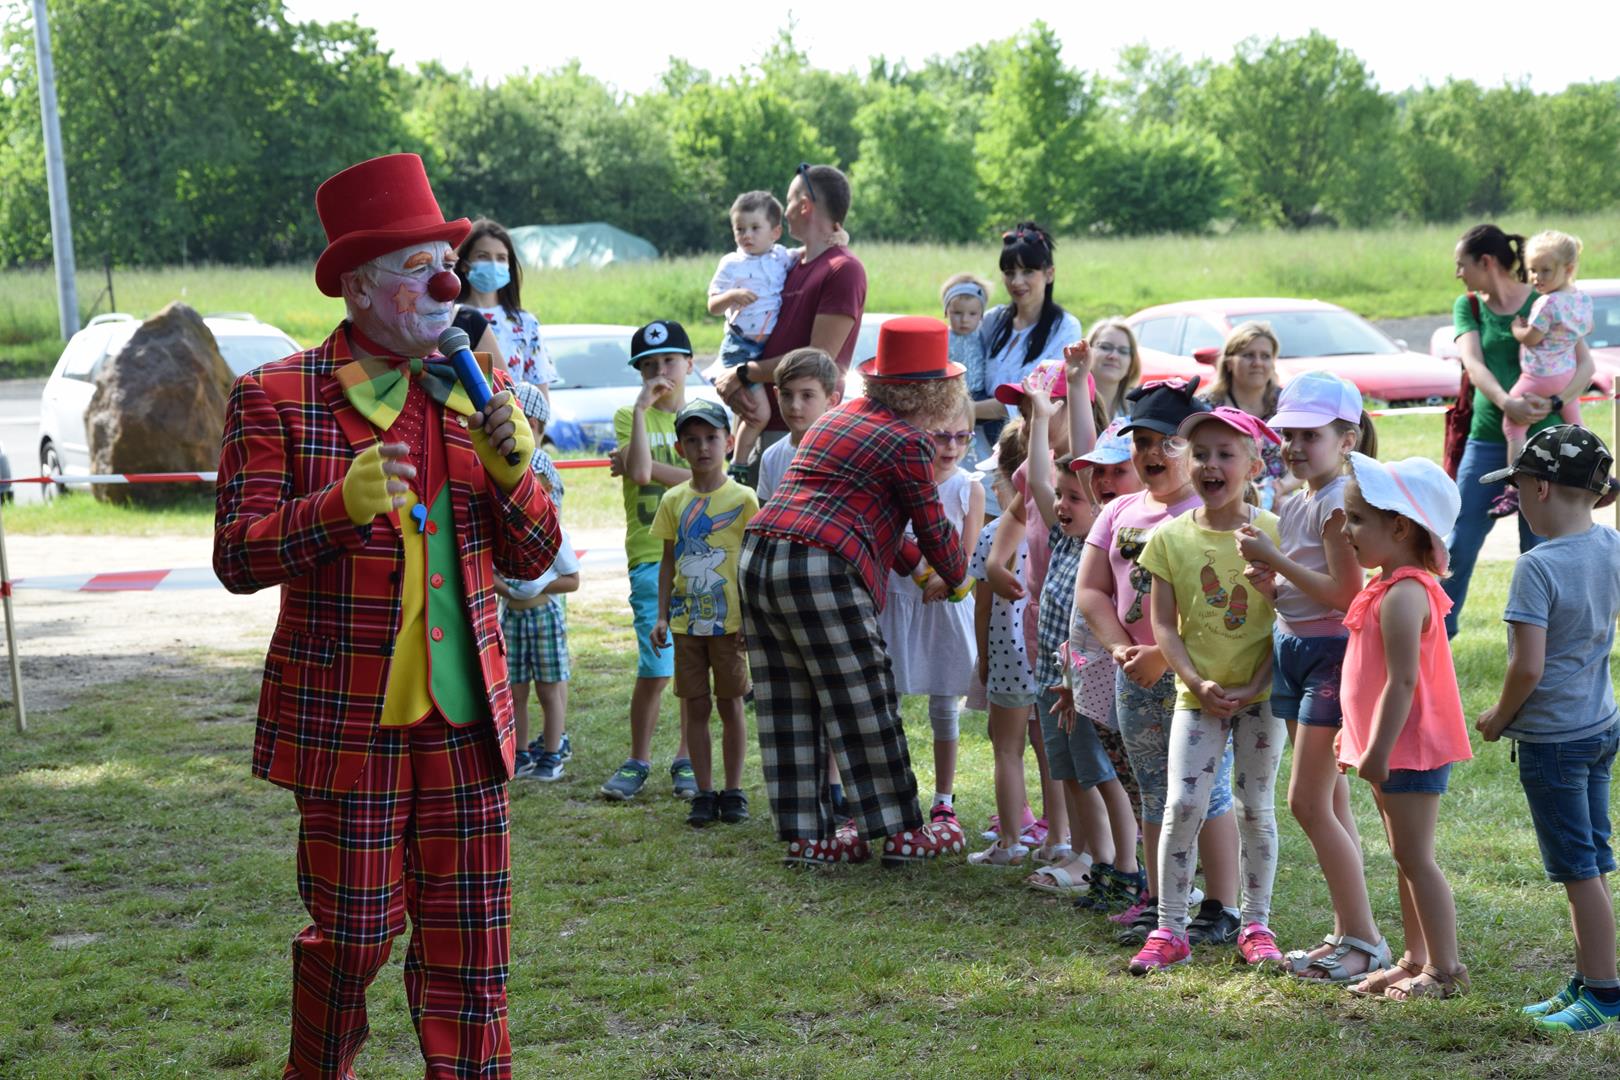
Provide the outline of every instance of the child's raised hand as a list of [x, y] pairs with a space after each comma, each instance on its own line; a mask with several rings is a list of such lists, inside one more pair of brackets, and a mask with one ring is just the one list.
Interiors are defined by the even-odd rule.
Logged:
[[1045, 385], [1032, 385], [1032, 377], [1026, 377], [1023, 385], [1030, 408], [1032, 416], [1036, 418], [1050, 418], [1056, 413], [1056, 407], [1051, 398], [1049, 390]]
[[1064, 347], [1063, 354], [1065, 365], [1065, 377], [1072, 387], [1078, 379], [1082, 384], [1090, 371], [1094, 358], [1087, 341], [1082, 340]]
[[674, 388], [674, 382], [670, 379], [660, 375], [645, 382], [636, 400], [635, 407], [642, 410], [649, 408], [652, 404], [668, 395]]

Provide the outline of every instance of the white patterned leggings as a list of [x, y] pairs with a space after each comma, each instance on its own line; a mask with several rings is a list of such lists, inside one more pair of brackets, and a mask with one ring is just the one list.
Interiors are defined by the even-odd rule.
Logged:
[[[1230, 729], [1233, 758], [1232, 792], [1238, 815], [1242, 885], [1242, 924], [1267, 924], [1277, 861], [1278, 834], [1274, 804], [1274, 788], [1286, 735], [1285, 722], [1273, 716], [1267, 701], [1243, 707], [1227, 721], [1207, 719], [1200, 710], [1176, 709], [1169, 741], [1168, 792], [1159, 849], [1159, 927], [1184, 934], [1188, 919], [1187, 895], [1197, 862], [1197, 841], [1225, 751], [1226, 735]], [[1228, 904], [1233, 898], [1221, 897]]]

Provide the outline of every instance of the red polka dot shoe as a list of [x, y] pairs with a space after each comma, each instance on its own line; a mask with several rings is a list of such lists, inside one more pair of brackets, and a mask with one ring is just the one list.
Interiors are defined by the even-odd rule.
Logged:
[[870, 860], [872, 852], [869, 846], [849, 823], [839, 828], [833, 838], [809, 839], [797, 839], [790, 841], [784, 859], [784, 865], [790, 867], [816, 866], [825, 867], [863, 863]]
[[882, 856], [883, 865], [890, 867], [930, 860], [946, 855], [962, 854], [966, 846], [965, 837], [959, 823], [953, 818], [936, 820], [919, 828], [890, 836], [885, 840]]

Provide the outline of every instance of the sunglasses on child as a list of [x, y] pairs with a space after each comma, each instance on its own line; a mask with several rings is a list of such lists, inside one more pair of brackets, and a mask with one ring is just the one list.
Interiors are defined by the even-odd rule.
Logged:
[[953, 443], [959, 445], [967, 445], [971, 440], [974, 433], [970, 430], [962, 431], [933, 431], [929, 433], [935, 442], [948, 445]]

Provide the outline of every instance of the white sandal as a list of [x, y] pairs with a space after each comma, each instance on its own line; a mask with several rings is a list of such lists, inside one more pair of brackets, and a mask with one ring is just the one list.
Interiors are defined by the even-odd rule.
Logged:
[[1038, 865], [1042, 866], [1065, 863], [1071, 861], [1074, 857], [1072, 846], [1066, 843], [1054, 845], [1044, 845], [1033, 850], [1031, 854], [1032, 860]]
[[1089, 890], [1089, 878], [1083, 873], [1076, 879], [1070, 871], [1058, 866], [1045, 866], [1036, 870], [1025, 882], [1028, 887], [1036, 891], [1071, 898], [1085, 895]]
[[998, 842], [991, 844], [986, 850], [968, 855], [967, 860], [970, 864], [981, 866], [1010, 867], [1022, 865], [1030, 849], [1022, 844], [1016, 844], [1009, 848], [1004, 848]]

